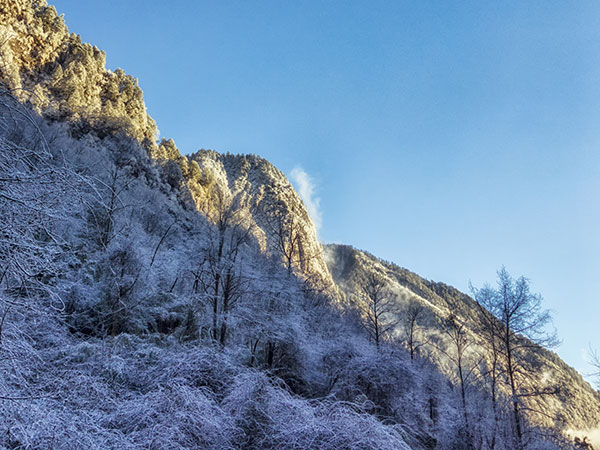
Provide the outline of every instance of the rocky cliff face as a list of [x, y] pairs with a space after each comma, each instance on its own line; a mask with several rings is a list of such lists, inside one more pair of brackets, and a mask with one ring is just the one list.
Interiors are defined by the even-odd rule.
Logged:
[[291, 271], [306, 278], [312, 286], [326, 291], [335, 297], [337, 291], [325, 263], [314, 225], [301, 199], [284, 174], [263, 158], [253, 155], [242, 155], [222, 154], [212, 151], [202, 150], [186, 158], [182, 165], [195, 168], [187, 171], [184, 181], [192, 194], [197, 208], [211, 216], [214, 209], [224, 201], [238, 210], [252, 230], [264, 251], [282, 259], [283, 264]]
[[[367, 273], [375, 273], [390, 289], [394, 294], [401, 311], [409, 301], [417, 301], [427, 309], [419, 323], [420, 340], [430, 342], [423, 349], [432, 359], [436, 360], [441, 368], [451, 375], [453, 369], [439, 348], [447, 343], [441, 329], [442, 320], [458, 310], [462, 318], [468, 325], [476, 343], [473, 347], [471, 355], [476, 356], [485, 354], [476, 327], [481, 320], [481, 312], [473, 299], [453, 287], [424, 279], [408, 270], [391, 263], [381, 260], [370, 254], [344, 245], [326, 245], [324, 248], [325, 258], [334, 280], [344, 293], [351, 307], [358, 297], [356, 280], [364, 279]], [[540, 389], [557, 386], [559, 390], [557, 395], [533, 397], [523, 399], [530, 409], [529, 416], [533, 422], [566, 430], [591, 430], [597, 428], [600, 418], [600, 395], [572, 368], [567, 365], [554, 353], [541, 347], [527, 349], [521, 356], [521, 363], [539, 375], [537, 380], [531, 380]], [[401, 317], [396, 330], [397, 335], [402, 335], [403, 318]]]

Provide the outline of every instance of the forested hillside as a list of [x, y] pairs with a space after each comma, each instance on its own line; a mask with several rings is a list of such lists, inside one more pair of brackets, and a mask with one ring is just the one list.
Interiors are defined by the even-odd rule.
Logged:
[[542, 405], [553, 418], [545, 421], [524, 413], [520, 439], [515, 436], [515, 425], [500, 392], [497, 411], [492, 410], [484, 368], [478, 369], [466, 396], [452, 370], [421, 341], [383, 332], [374, 337], [355, 301], [352, 286], [373, 271], [428, 304], [428, 323], [416, 320], [420, 332], [430, 333], [445, 317], [450, 301], [467, 307], [477, 317], [472, 300], [444, 285], [433, 284], [374, 259], [362, 266], [348, 263], [364, 257], [338, 247], [321, 248], [306, 208], [283, 173], [256, 155], [225, 155], [208, 150], [181, 156], [173, 140], [158, 140], [155, 124], [147, 113], [137, 81], [125, 73], [104, 68], [104, 53], [69, 32], [62, 18], [42, 0], [7, 0], [0, 3], [0, 347], [0, 446], [7, 448], [146, 448], [447, 449], [496, 448], [560, 449], [574, 447], [561, 431], [594, 427], [599, 417], [596, 393], [554, 355], [540, 348], [539, 365], [569, 387]]
[[[472, 298], [448, 285], [427, 280], [406, 269], [379, 259], [369, 253], [342, 245], [325, 245], [324, 250], [329, 268], [336, 283], [346, 295], [350, 307], [360, 312], [372, 307], [372, 298], [364, 294], [370, 278], [374, 273], [377, 283], [381, 284], [380, 320], [385, 339], [396, 341], [412, 354], [435, 362], [447, 376], [461, 382], [459, 370], [469, 375], [463, 379], [466, 391], [482, 389], [491, 394], [489, 377], [494, 355], [490, 350], [488, 312]], [[600, 395], [573, 369], [567, 365], [552, 351], [524, 339], [517, 353], [519, 382], [524, 408], [529, 419], [534, 423], [565, 430], [580, 430], [580, 435], [596, 428], [600, 414]], [[498, 391], [509, 396], [507, 383], [503, 375], [498, 377]], [[487, 400], [491, 408], [495, 409], [490, 396]], [[495, 361], [500, 366], [503, 362], [501, 357]], [[506, 368], [497, 371], [504, 374]]]

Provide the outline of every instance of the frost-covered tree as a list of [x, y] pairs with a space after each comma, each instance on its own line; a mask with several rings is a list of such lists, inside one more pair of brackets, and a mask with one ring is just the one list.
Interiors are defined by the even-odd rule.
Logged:
[[0, 243], [0, 253], [3, 266], [0, 273], [5, 283], [22, 282], [29, 280], [36, 284], [56, 272], [56, 256], [61, 250], [61, 239], [54, 233], [54, 223], [66, 220], [78, 202], [75, 193], [77, 179], [61, 159], [59, 153], [53, 154], [46, 137], [40, 129], [38, 123], [39, 119], [22, 106], [6, 91], [0, 90], [0, 205], [2, 212], [0, 219], [0, 232], [2, 236]]
[[294, 207], [288, 209], [281, 204], [277, 203], [270, 207], [267, 216], [265, 227], [266, 232], [273, 243], [275, 253], [280, 256], [285, 267], [290, 275], [296, 270], [301, 274], [305, 274], [312, 260], [319, 256], [315, 249], [311, 249], [306, 243], [307, 238], [303, 223], [300, 219], [301, 211]]
[[475, 298], [479, 298], [477, 305], [480, 313], [478, 322], [474, 324], [474, 328], [481, 338], [481, 345], [483, 356], [480, 366], [480, 372], [482, 375], [482, 381], [489, 393], [489, 398], [492, 410], [493, 421], [488, 428], [484, 439], [491, 450], [495, 449], [501, 424], [500, 423], [503, 406], [500, 389], [502, 378], [504, 373], [500, 351], [502, 347], [501, 336], [502, 336], [500, 324], [497, 318], [484, 307], [482, 303], [487, 303], [486, 298], [492, 294], [486, 291], [486, 287], [479, 291], [471, 287], [471, 289], [474, 293]]
[[425, 306], [418, 300], [414, 298], [410, 298], [407, 303], [402, 309], [401, 313], [402, 319], [402, 333], [401, 337], [408, 349], [411, 359], [414, 360], [423, 346], [427, 345], [428, 341], [426, 337], [422, 335], [420, 321], [423, 319], [427, 312]]
[[363, 326], [377, 347], [389, 336], [393, 329], [397, 326], [399, 321], [398, 316], [400, 309], [395, 294], [390, 291], [386, 283], [380, 274], [374, 272], [370, 272], [361, 280], [357, 281], [359, 294], [357, 300], [357, 305], [362, 321]]
[[[78, 190], [81, 178], [68, 166], [61, 151], [47, 134], [46, 126], [40, 118], [18, 102], [10, 92], [0, 86], [0, 372], [0, 397], [5, 401], [15, 396], [12, 392], [20, 384], [13, 381], [22, 376], [21, 384], [27, 385], [24, 373], [31, 360], [36, 358], [35, 345], [36, 334], [45, 327], [31, 328], [30, 323], [37, 321], [44, 324], [50, 324], [54, 313], [64, 311], [64, 299], [60, 281], [66, 275], [75, 259], [73, 244], [64, 236], [79, 214], [80, 201]], [[34, 395], [35, 389], [30, 385], [26, 396]]]
[[244, 248], [251, 238], [251, 228], [244, 225], [243, 213], [235, 207], [234, 201], [229, 194], [216, 185], [213, 200], [210, 217], [214, 221], [214, 225], [209, 228], [209, 239], [205, 248], [201, 252], [201, 261], [193, 272], [194, 280], [194, 293], [201, 302], [209, 306], [211, 317], [211, 329], [210, 333], [213, 340], [225, 346], [228, 333], [228, 322], [232, 310], [240, 300], [247, 290], [247, 280], [244, 274], [243, 267]]
[[456, 370], [456, 376], [460, 393], [461, 403], [464, 420], [465, 429], [470, 430], [469, 415], [469, 408], [467, 404], [467, 390], [472, 378], [475, 374], [478, 367], [478, 363], [474, 362], [469, 352], [470, 347], [474, 345], [474, 339], [469, 330], [466, 323], [454, 311], [443, 320], [442, 327], [444, 333], [450, 345], [448, 347], [440, 346], [438, 348], [447, 358], [452, 363]]
[[497, 284], [495, 288], [489, 285], [474, 291], [476, 301], [497, 319], [489, 337], [499, 343], [499, 350], [503, 360], [505, 374], [510, 392], [515, 441], [515, 448], [522, 448], [524, 444], [523, 403], [523, 398], [556, 393], [556, 388], [548, 387], [526, 389], [522, 382], [524, 377], [533, 376], [530, 370], [524, 363], [523, 352], [527, 349], [534, 349], [540, 346], [551, 347], [559, 343], [555, 332], [549, 332], [548, 327], [551, 323], [551, 317], [549, 311], [542, 309], [542, 296], [531, 292], [529, 280], [525, 277], [513, 278], [503, 266], [498, 272]]

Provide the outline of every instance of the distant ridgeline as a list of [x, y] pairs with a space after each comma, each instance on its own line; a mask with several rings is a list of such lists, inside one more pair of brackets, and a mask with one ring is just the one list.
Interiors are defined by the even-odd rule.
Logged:
[[[147, 430], [170, 429], [163, 442], [182, 447], [208, 447], [206, 435], [223, 442], [222, 448], [276, 448], [284, 442], [295, 448], [408, 448], [427, 449], [512, 448], [510, 418], [492, 434], [485, 376], [487, 360], [477, 360], [473, 372], [480, 378], [463, 397], [462, 408], [443, 326], [449, 318], [468, 327], [461, 331], [475, 340], [465, 357], [477, 359], [480, 334], [474, 325], [486, 317], [473, 299], [449, 286], [424, 280], [416, 274], [347, 246], [318, 244], [315, 228], [300, 197], [282, 172], [259, 156], [222, 154], [206, 149], [183, 157], [172, 140], [158, 140], [156, 124], [148, 114], [137, 80], [118, 69], [113, 72], [105, 68], [105, 53], [69, 32], [62, 17], [43, 0], [0, 0], [0, 96], [30, 109], [71, 153], [64, 158], [79, 171], [74, 178], [86, 186], [86, 207], [73, 214], [64, 243], [39, 226], [30, 239], [55, 240], [57, 254], [70, 253], [55, 278], [39, 272], [37, 279], [52, 279], [52, 288], [63, 289], [64, 308], [49, 333], [57, 340], [36, 350], [51, 367], [31, 368], [70, 382], [62, 371], [65, 364], [85, 380], [87, 375], [112, 395], [139, 405], [126, 410], [102, 403], [103, 410], [88, 415], [91, 395], [106, 401], [111, 395], [77, 391], [68, 407], [43, 404], [36, 411], [44, 420], [50, 411], [75, 411], [72, 420], [93, 420], [80, 426], [94, 428], [97, 416], [111, 417], [86, 445], [112, 447], [117, 435], [126, 448], [139, 448]], [[560, 386], [555, 394], [522, 399], [537, 442], [536, 450], [569, 448], [555, 435], [549, 448], [536, 425], [562, 430], [595, 430], [600, 420], [600, 396], [580, 375], [547, 349], [530, 346], [518, 356], [522, 366], [536, 372], [535, 387]], [[53, 447], [45, 434], [50, 428], [30, 422], [0, 402], [0, 413], [20, 426], [0, 430], [0, 442], [15, 448]], [[385, 298], [384, 329], [372, 329], [368, 312], [357, 303], [366, 293], [381, 301], [381, 288], [395, 295]], [[205, 418], [174, 431], [171, 423], [155, 424], [181, 409]], [[24, 168], [3, 153], [0, 158], [4, 181], [16, 170], [35, 171], [35, 163]], [[9, 125], [0, 127], [0, 145], [18, 155]], [[0, 280], [0, 314], [5, 313], [5, 297], [22, 295], [18, 288], [5, 289]], [[9, 386], [0, 373], [0, 398], [11, 387], [23, 398], [22, 378]], [[0, 118], [8, 118], [17, 108], [0, 102]], [[32, 323], [24, 313], [14, 319], [15, 330]], [[150, 403], [160, 412], [140, 425]], [[104, 339], [117, 342], [104, 361]], [[2, 330], [0, 323], [1, 352], [11, 343]], [[0, 256], [5, 257], [13, 250], [0, 241]], [[56, 416], [55, 434], [64, 428], [64, 418]], [[56, 187], [62, 182], [51, 169], [46, 171]], [[15, 237], [20, 240], [19, 229], [6, 221]], [[411, 324], [405, 321], [412, 311], [420, 313]], [[60, 396], [43, 394], [38, 398], [56, 401]], [[48, 152], [41, 160], [50, 167], [53, 161]], [[469, 415], [479, 428], [468, 430]], [[136, 378], [125, 373], [134, 365]], [[73, 392], [66, 384], [55, 389]], [[465, 408], [467, 393], [473, 408]], [[19, 136], [28, 145], [33, 140]]]

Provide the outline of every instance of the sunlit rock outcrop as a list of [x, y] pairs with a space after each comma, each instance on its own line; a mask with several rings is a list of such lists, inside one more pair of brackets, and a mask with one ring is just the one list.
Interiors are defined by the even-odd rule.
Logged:
[[141, 90], [136, 79], [126, 74], [120, 68], [113, 72], [105, 68], [105, 53], [94, 46], [81, 42], [80, 36], [69, 32], [62, 16], [58, 16], [55, 7], [47, 5], [45, 1], [25, 0], [5, 0], [0, 6], [0, 78], [18, 98], [29, 102], [47, 117], [67, 121], [74, 125], [74, 131], [82, 133], [91, 128], [103, 133], [118, 131], [123, 132], [151, 146], [154, 141], [157, 130], [154, 122], [147, 113]]

